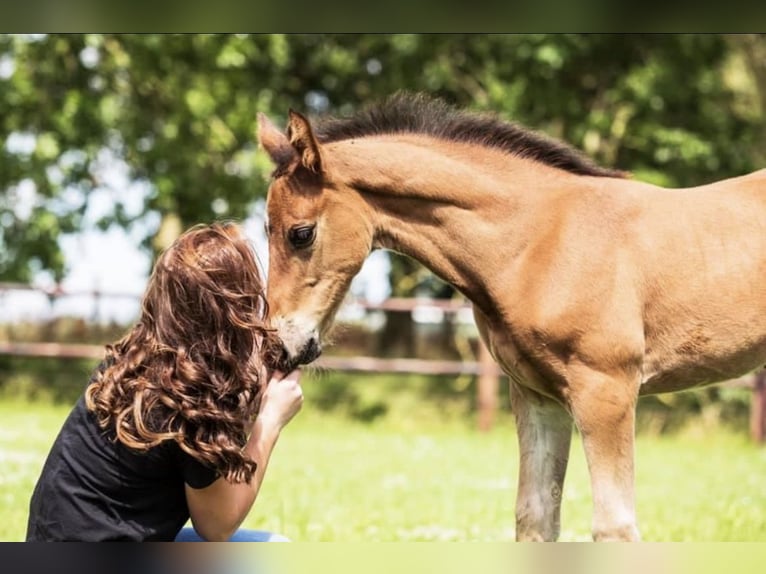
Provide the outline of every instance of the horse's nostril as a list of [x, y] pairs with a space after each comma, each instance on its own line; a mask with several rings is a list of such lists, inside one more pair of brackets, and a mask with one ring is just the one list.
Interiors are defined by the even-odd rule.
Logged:
[[283, 365], [287, 364], [289, 361], [289, 354], [286, 348], [283, 346], [280, 351], [279, 358], [279, 363]]
[[315, 360], [320, 356], [322, 351], [321, 346], [317, 338], [311, 337], [301, 351], [298, 361], [301, 364], [308, 364]]

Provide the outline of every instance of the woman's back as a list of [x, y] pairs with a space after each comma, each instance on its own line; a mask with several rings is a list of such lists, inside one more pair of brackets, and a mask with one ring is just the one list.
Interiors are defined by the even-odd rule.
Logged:
[[207, 486], [216, 479], [216, 473], [186, 454], [172, 441], [167, 441], [145, 452], [132, 450], [115, 440], [112, 432], [101, 430], [81, 397], [66, 420], [50, 451], [31, 500], [27, 536], [28, 541], [82, 540], [89, 541], [112, 540], [172, 540], [190, 517], [184, 493], [184, 482], [196, 488]]

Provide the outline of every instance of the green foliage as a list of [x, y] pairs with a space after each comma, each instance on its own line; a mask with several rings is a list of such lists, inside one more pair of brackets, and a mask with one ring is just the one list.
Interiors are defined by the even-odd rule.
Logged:
[[0, 355], [0, 397], [15, 399], [37, 400], [61, 404], [73, 404], [85, 388], [96, 362], [92, 360], [83, 360], [16, 357], [12, 356]]
[[[311, 112], [347, 112], [367, 102], [400, 89], [427, 91], [462, 106], [493, 111], [578, 145], [602, 162], [635, 172], [638, 177], [669, 185], [690, 185], [752, 170], [753, 144], [764, 117], [753, 112], [753, 86], [740, 44], [719, 35], [473, 35], [265, 34], [129, 35], [71, 34], [36, 37], [0, 35], [0, 133], [6, 144], [0, 151], [0, 279], [27, 280], [38, 270], [50, 270], [57, 279], [66, 273], [57, 242], [59, 235], [76, 232], [87, 222], [93, 191], [103, 186], [104, 150], [127, 163], [132, 180], [147, 182], [151, 193], [138, 211], [128, 208], [129, 198], [116, 196], [110, 211], [98, 215], [98, 226], [145, 224], [144, 246], [149, 250], [159, 221], [174, 217], [184, 226], [221, 217], [242, 218], [250, 213], [254, 201], [264, 195], [270, 166], [253, 141], [257, 110], [283, 120], [289, 107]], [[8, 144], [26, 136], [23, 150]], [[402, 277], [416, 271], [404, 268]]]

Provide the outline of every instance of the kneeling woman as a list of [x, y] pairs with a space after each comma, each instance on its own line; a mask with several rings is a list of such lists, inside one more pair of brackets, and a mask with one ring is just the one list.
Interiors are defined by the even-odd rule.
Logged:
[[[49, 454], [31, 499], [27, 536], [28, 541], [167, 540], [259, 540], [280, 539], [263, 532], [237, 531], [256, 499], [271, 453], [283, 428], [301, 408], [302, 394], [296, 374], [269, 377], [266, 366], [269, 350], [275, 348], [273, 334], [267, 327], [264, 288], [254, 253], [239, 227], [231, 223], [196, 227], [185, 233], [158, 259], [144, 295], [140, 319], [123, 339], [106, 347], [105, 359], [94, 373], [84, 393], [65, 422]], [[182, 528], [190, 517], [195, 529]]]

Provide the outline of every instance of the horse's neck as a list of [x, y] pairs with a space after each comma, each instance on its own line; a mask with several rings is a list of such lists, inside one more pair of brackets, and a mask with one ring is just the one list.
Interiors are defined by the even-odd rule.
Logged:
[[430, 142], [416, 136], [378, 137], [335, 143], [336, 165], [345, 183], [361, 192], [372, 208], [377, 246], [400, 252], [421, 262], [444, 280], [452, 284], [484, 311], [491, 314], [497, 311], [498, 291], [502, 289], [500, 270], [507, 269], [527, 240], [522, 231], [522, 220], [532, 212], [541, 213], [546, 196], [546, 185], [552, 184], [549, 168], [481, 146], [448, 142]]

